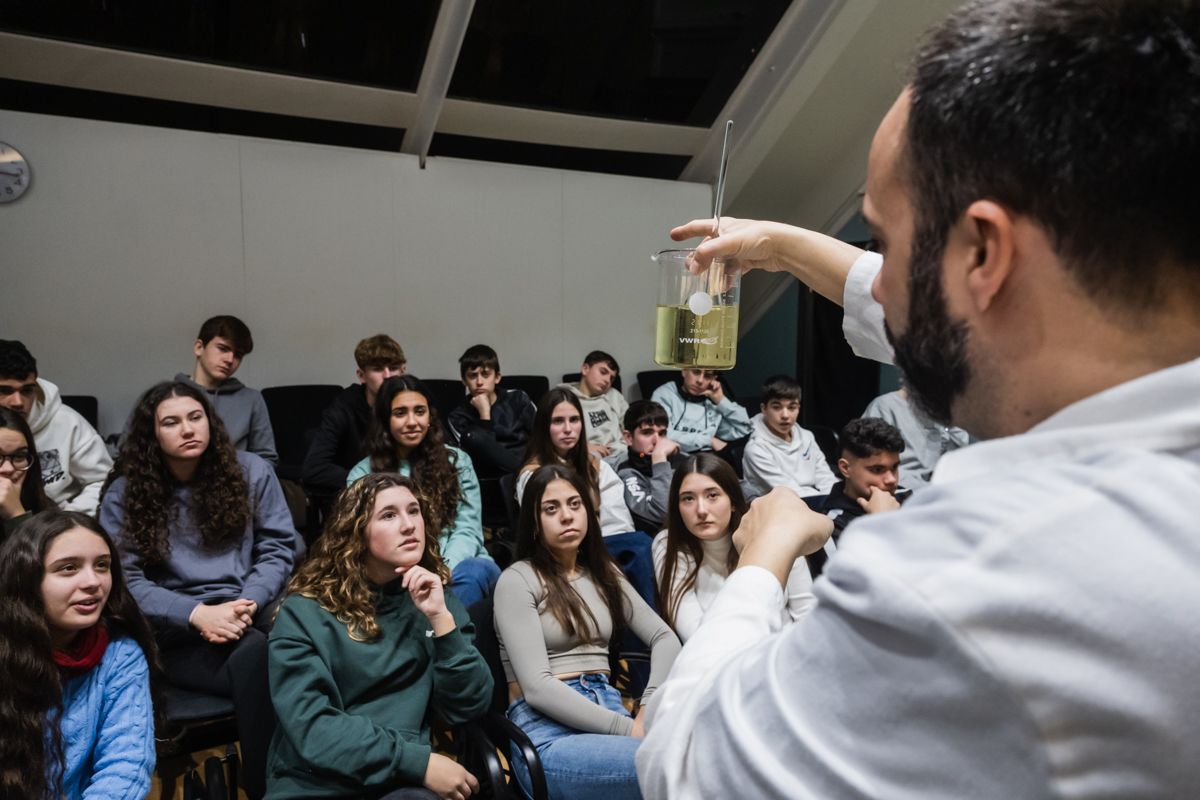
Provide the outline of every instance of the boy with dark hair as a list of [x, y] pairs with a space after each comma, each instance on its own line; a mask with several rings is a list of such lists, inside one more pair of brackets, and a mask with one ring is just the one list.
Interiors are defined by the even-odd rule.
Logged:
[[321, 423], [310, 445], [304, 462], [302, 478], [305, 487], [312, 493], [331, 499], [345, 486], [348, 470], [366, 456], [365, 445], [371, 410], [380, 387], [387, 378], [406, 374], [406, 357], [399, 343], [390, 336], [381, 333], [360, 340], [354, 350], [358, 383], [346, 387], [324, 412]]
[[880, 418], [895, 426], [901, 433], [907, 445], [901, 459], [901, 467], [908, 488], [916, 490], [929, 483], [938, 460], [946, 453], [967, 445], [970, 439], [969, 434], [961, 428], [936, 422], [929, 418], [911, 403], [907, 391], [902, 382], [900, 390], [877, 396], [867, 407], [861, 416]]
[[469, 455], [480, 477], [497, 477], [518, 471], [537, 409], [531, 399], [521, 390], [508, 390], [500, 385], [502, 378], [498, 356], [494, 349], [484, 344], [477, 344], [467, 349], [459, 359], [461, 378], [469, 396], [449, 413], [447, 423], [451, 439]]
[[559, 386], [574, 393], [580, 400], [587, 422], [588, 447], [593, 454], [606, 458], [612, 463], [621, 460], [625, 454], [622, 427], [622, 419], [630, 405], [614, 384], [620, 370], [617, 360], [605, 351], [593, 350], [587, 354], [580, 368], [581, 377], [579, 383], [564, 383]]
[[41, 465], [43, 485], [47, 496], [58, 508], [95, 515], [99, 503], [101, 486], [113, 464], [102, 438], [78, 412], [62, 403], [58, 386], [38, 377], [37, 362], [21, 341], [0, 339], [0, 404], [23, 415], [31, 429]]
[[837, 463], [842, 479], [831, 490], [822, 510], [834, 523], [833, 539], [837, 540], [850, 522], [860, 516], [897, 509], [911, 491], [899, 487], [899, 469], [901, 454], [905, 448], [903, 437], [895, 427], [880, 418], [865, 417], [849, 421], [839, 435], [840, 456]]
[[664, 407], [668, 415], [668, 436], [679, 444], [682, 451], [688, 454], [701, 451], [722, 451], [730, 442], [750, 435], [751, 427], [747, 412], [741, 405], [726, 397], [716, 371], [689, 368], [682, 370], [679, 380], [659, 386], [652, 394], [652, 399]]
[[801, 387], [794, 378], [783, 374], [772, 376], [764, 382], [761, 393], [761, 413], [751, 419], [752, 430], [743, 455], [743, 472], [750, 495], [759, 496], [767, 493], [775, 486], [785, 486], [801, 497], [828, 495], [836, 479], [813, 435], [797, 424], [800, 409]]
[[240, 319], [230, 315], [220, 315], [209, 318], [202, 325], [193, 346], [195, 363], [191, 374], [177, 373], [176, 380], [188, 382], [205, 392], [216, 413], [222, 421], [236, 449], [254, 453], [274, 465], [278, 460], [273, 433], [266, 405], [260, 391], [247, 387], [233, 376], [240, 366], [244, 357], [252, 352], [254, 345], [250, 330]]
[[676, 462], [683, 457], [678, 444], [667, 437], [667, 414], [660, 404], [649, 400], [638, 400], [630, 405], [623, 418], [623, 435], [628, 455], [617, 468], [618, 476], [623, 480], [625, 500], [638, 530], [653, 534], [660, 530], [665, 523], [670, 486]]

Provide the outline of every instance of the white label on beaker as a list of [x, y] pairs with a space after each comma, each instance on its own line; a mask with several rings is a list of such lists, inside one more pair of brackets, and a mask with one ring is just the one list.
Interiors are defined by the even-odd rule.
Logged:
[[713, 307], [713, 302], [711, 297], [707, 292], [698, 291], [691, 295], [688, 301], [689, 308], [694, 315], [699, 316], [703, 316], [709, 313]]

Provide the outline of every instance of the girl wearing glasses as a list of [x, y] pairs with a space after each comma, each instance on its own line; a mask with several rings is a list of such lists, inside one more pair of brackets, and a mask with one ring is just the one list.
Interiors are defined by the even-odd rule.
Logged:
[[0, 540], [6, 538], [33, 514], [52, 507], [44, 492], [39, 461], [33, 436], [24, 418], [17, 412], [7, 408], [0, 408], [0, 520], [3, 524], [3, 535]]

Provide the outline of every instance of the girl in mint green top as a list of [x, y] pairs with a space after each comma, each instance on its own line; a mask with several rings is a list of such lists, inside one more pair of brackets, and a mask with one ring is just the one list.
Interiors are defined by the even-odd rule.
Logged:
[[388, 378], [381, 385], [374, 404], [368, 440], [369, 457], [356, 464], [347, 475], [347, 485], [372, 472], [389, 471], [412, 477], [428, 502], [430, 531], [435, 531], [442, 558], [452, 571], [451, 589], [466, 607], [490, 593], [501, 572], [485, 549], [483, 540], [479, 483], [469, 456], [461, 450], [444, 444], [440, 422], [428, 399], [430, 395], [416, 376], [405, 375]]
[[487, 664], [471, 642], [473, 631], [463, 606], [443, 588], [449, 577], [433, 537], [425, 538], [425, 502], [410, 479], [393, 473], [374, 473], [342, 492], [312, 555], [293, 578], [269, 639], [270, 694], [279, 719], [268, 753], [267, 799], [374, 797], [405, 787], [425, 787], [441, 797], [467, 796], [479, 790], [477, 778], [451, 759], [432, 751], [427, 720], [432, 708], [449, 724], [458, 724], [485, 713], [494, 687]]

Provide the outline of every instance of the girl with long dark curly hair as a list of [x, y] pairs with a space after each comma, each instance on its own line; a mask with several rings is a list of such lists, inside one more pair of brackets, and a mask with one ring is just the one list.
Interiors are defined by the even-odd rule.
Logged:
[[0, 799], [95, 798], [140, 800], [148, 795], [155, 758], [152, 688], [155, 647], [151, 630], [125, 585], [115, 546], [93, 518], [78, 512], [47, 510], [33, 516], [0, 547], [0, 673], [6, 682], [5, 702], [0, 703]]
[[179, 381], [159, 383], [143, 394], [132, 415], [126, 437], [103, 494], [99, 519], [116, 539], [131, 592], [154, 627], [168, 681], [185, 689], [232, 697], [237, 711], [247, 793], [260, 797], [270, 712], [266, 674], [266, 638], [276, 601], [281, 596], [301, 545], [273, 468], [258, 456], [235, 450], [201, 390]]
[[[515, 563], [504, 571], [496, 587], [494, 616], [511, 703], [507, 715], [527, 734], [539, 752], [551, 798], [620, 800], [640, 797], [633, 759], [643, 731], [642, 713], [632, 717], [622, 704], [621, 695], [610, 683], [613, 658], [627, 628], [651, 648], [651, 670], [641, 701], [646, 701], [666, 677], [681, 646], [677, 637], [630, 585], [604, 545], [588, 482], [575, 470], [558, 464], [536, 468], [527, 482], [522, 502]], [[523, 757], [511, 754], [518, 778], [528, 793], [530, 786]]]
[[[731, 539], [748, 507], [736, 473], [729, 464], [713, 453], [698, 453], [687, 457], [675, 470], [668, 496], [668, 526], [654, 538], [653, 551], [658, 590], [657, 605], [660, 613], [685, 643], [697, 630], [707, 610], [737, 564], [738, 556]], [[804, 557], [795, 560], [785, 588], [785, 606], [779, 610], [785, 622], [799, 619], [816, 603], [812, 591], [812, 578]]]
[[442, 428], [436, 411], [429, 402], [430, 395], [419, 379], [411, 374], [389, 378], [382, 383], [376, 397], [368, 437], [369, 456], [354, 466], [348, 474], [347, 485], [372, 472], [394, 472], [411, 477], [427, 499], [429, 532], [435, 534], [442, 558], [451, 570], [451, 590], [466, 607], [489, 594], [500, 572], [484, 547], [479, 482], [470, 457], [462, 450], [444, 443]]
[[270, 753], [268, 798], [349, 797], [425, 798], [466, 797], [479, 789], [477, 779], [453, 760], [431, 751], [428, 719], [432, 708], [453, 725], [484, 714], [491, 700], [493, 685], [489, 667], [472, 644], [473, 628], [462, 604], [443, 588], [450, 578], [434, 536], [426, 536], [427, 506], [414, 481], [394, 473], [372, 473], [342, 491], [311, 556], [293, 578], [270, 637], [270, 690], [279, 718]]
[[12, 409], [0, 407], [0, 520], [3, 524], [2, 530], [5, 537], [14, 531], [35, 513], [53, 507], [44, 490], [41, 474], [41, 467], [33, 435], [24, 417]]

